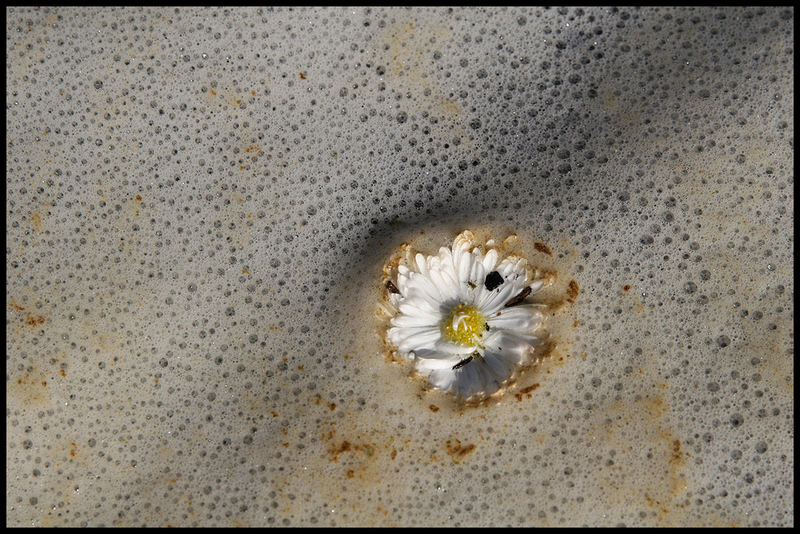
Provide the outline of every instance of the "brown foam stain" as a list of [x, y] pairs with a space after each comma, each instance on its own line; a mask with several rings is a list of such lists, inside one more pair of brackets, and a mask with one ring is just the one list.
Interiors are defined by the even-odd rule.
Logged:
[[599, 466], [592, 474], [596, 479], [597, 486], [605, 488], [602, 497], [609, 508], [656, 511], [655, 522], [659, 526], [682, 525], [686, 520], [682, 502], [691, 483], [687, 461], [690, 456], [669, 420], [668, 386], [664, 381], [642, 386], [641, 390], [647, 393], [607, 404], [599, 410], [592, 425], [597, 442], [598, 451], [604, 453], [613, 448], [616, 452], [613, 466]]
[[532, 398], [531, 392], [534, 391], [540, 387], [540, 383], [536, 383], [529, 386], [522, 388], [519, 392], [515, 394], [516, 401], [522, 401], [524, 397], [528, 399]]
[[[27, 312], [26, 313], [26, 308], [19, 304], [13, 297], [8, 300], [8, 307], [14, 312], [25, 312], [24, 315], [19, 313], [20, 320], [27, 326], [33, 329], [44, 324], [45, 320], [44, 316]], [[22, 330], [17, 330], [18, 335], [22, 333]]]
[[43, 316], [39, 315], [35, 316], [30, 314], [26, 314], [25, 319], [25, 324], [31, 327], [35, 328], [36, 326], [44, 324], [45, 320]]
[[[443, 119], [451, 129], [447, 135], [461, 137], [462, 142], [459, 148], [465, 148], [472, 143], [463, 124], [457, 99], [450, 99], [445, 96], [448, 92], [435, 84], [435, 77], [426, 72], [430, 68], [429, 57], [432, 52], [431, 47], [446, 46], [453, 38], [451, 30], [446, 26], [429, 23], [417, 24], [409, 21], [397, 23], [389, 26], [383, 36], [384, 61], [392, 75], [384, 78], [403, 92], [411, 92], [415, 97], [415, 102], [428, 103], [432, 111]], [[425, 105], [415, 105], [415, 110]]]
[[50, 405], [50, 393], [48, 389], [48, 384], [52, 384], [51, 377], [34, 366], [29, 366], [28, 370], [19, 373], [15, 373], [8, 370], [10, 375], [6, 383], [6, 398], [9, 405], [16, 406], [27, 409], [36, 408], [43, 408]]
[[460, 439], [449, 439], [444, 442], [446, 452], [452, 459], [453, 463], [458, 464], [467, 456], [473, 453], [476, 449], [476, 445], [471, 443], [463, 445]]
[[533, 247], [538, 251], [548, 255], [548, 256], [552, 256], [552, 254], [551, 250], [546, 244], [539, 242], [534, 242]]
[[[239, 107], [242, 102], [242, 97], [232, 91], [220, 89], [216, 89], [209, 87], [208, 91], [203, 99], [208, 103], [221, 107], [225, 110], [234, 110], [234, 113], [239, 110]], [[251, 96], [255, 96], [251, 90]]]
[[36, 231], [37, 233], [41, 233], [42, 229], [42, 218], [41, 214], [37, 211], [32, 214], [30, 218], [31, 223]]
[[337, 407], [336, 403], [332, 402], [324, 401], [321, 394], [317, 393], [314, 396], [315, 401], [315, 405], [320, 405], [322, 404], [326, 406], [330, 411], [334, 411]]
[[579, 291], [579, 286], [575, 280], [570, 280], [566, 291], [567, 297], [567, 301], [570, 303], [574, 303], [577, 298]]
[[[791, 324], [787, 325], [782, 322], [776, 321], [774, 330], [767, 326], [767, 318], [760, 321], [744, 318], [741, 325], [743, 330], [744, 343], [731, 345], [728, 349], [735, 348], [742, 351], [741, 357], [747, 361], [755, 358], [761, 363], [752, 370], [761, 374], [764, 381], [768, 383], [772, 392], [778, 392], [792, 399], [794, 392], [793, 381], [794, 373], [793, 369], [794, 363], [792, 345]], [[790, 316], [787, 320], [792, 321]]]
[[[276, 481], [275, 489], [280, 494], [279, 501], [286, 505], [289, 512], [298, 502], [283, 498], [290, 493], [301, 494], [314, 487], [314, 498], [337, 510], [337, 515], [341, 516], [342, 512], [349, 511], [347, 523], [353, 526], [396, 526], [386, 507], [367, 500], [366, 496], [374, 496], [374, 490], [385, 486], [387, 479], [391, 478], [398, 458], [398, 441], [394, 433], [371, 427], [357, 427], [353, 419], [354, 413], [347, 413], [344, 419], [333, 418], [322, 422], [323, 430], [315, 444], [307, 449], [308, 456], [302, 464], [308, 469], [294, 470]], [[401, 477], [393, 481], [393, 491], [411, 491]], [[322, 402], [319, 407], [326, 413], [331, 413]], [[327, 472], [332, 474], [321, 479], [319, 474]]]

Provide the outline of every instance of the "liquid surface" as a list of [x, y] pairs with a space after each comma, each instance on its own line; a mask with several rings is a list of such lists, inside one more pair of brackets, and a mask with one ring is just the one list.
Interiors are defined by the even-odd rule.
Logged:
[[[793, 8], [630, 8], [200, 9], [155, 7], [131, 9], [7, 8], [6, 274], [6, 523], [13, 526], [472, 525], [690, 525], [793, 526]], [[521, 378], [515, 395], [467, 408], [409, 378], [404, 367], [388, 360], [377, 333], [382, 267], [403, 241], [433, 252], [465, 228], [500, 240], [513, 232], [530, 263], [557, 273], [549, 331], [556, 342], [546, 361]]]

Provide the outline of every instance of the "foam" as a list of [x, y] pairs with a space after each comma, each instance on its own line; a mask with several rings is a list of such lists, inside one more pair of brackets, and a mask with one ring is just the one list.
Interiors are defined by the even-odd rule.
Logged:
[[[787, 526], [793, 525], [793, 11], [788, 8], [442, 8], [358, 9], [9, 8], [7, 12], [7, 525], [708, 525]], [[526, 377], [527, 393], [467, 409], [436, 392], [427, 392], [385, 357], [376, 330], [382, 265], [404, 240], [435, 251], [466, 227], [498, 238], [516, 232], [532, 264], [558, 272], [558, 291], [575, 279], [580, 295], [557, 311], [547, 327], [559, 343], [550, 358]]]

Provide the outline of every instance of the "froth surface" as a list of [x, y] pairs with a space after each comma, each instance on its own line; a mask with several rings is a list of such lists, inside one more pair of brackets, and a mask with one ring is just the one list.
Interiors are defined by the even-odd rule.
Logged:
[[[57, 8], [7, 8], [7, 309], [7, 526], [438, 525], [692, 525], [793, 526], [793, 8], [373, 8], [333, 9]], [[386, 357], [377, 332], [382, 266], [403, 241], [436, 251], [464, 228], [499, 238], [515, 232], [531, 263], [557, 272], [561, 291], [573, 280], [577, 295], [557, 310], [550, 323], [558, 344], [545, 362], [526, 376], [520, 394], [478, 407], [460, 407], [444, 394], [426, 391]]]

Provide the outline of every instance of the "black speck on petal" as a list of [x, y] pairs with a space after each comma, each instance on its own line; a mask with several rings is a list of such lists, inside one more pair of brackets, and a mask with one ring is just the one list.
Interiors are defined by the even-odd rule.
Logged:
[[502, 276], [496, 271], [491, 271], [486, 277], [485, 282], [485, 286], [487, 290], [491, 291], [493, 290], [502, 284], [504, 280]]

